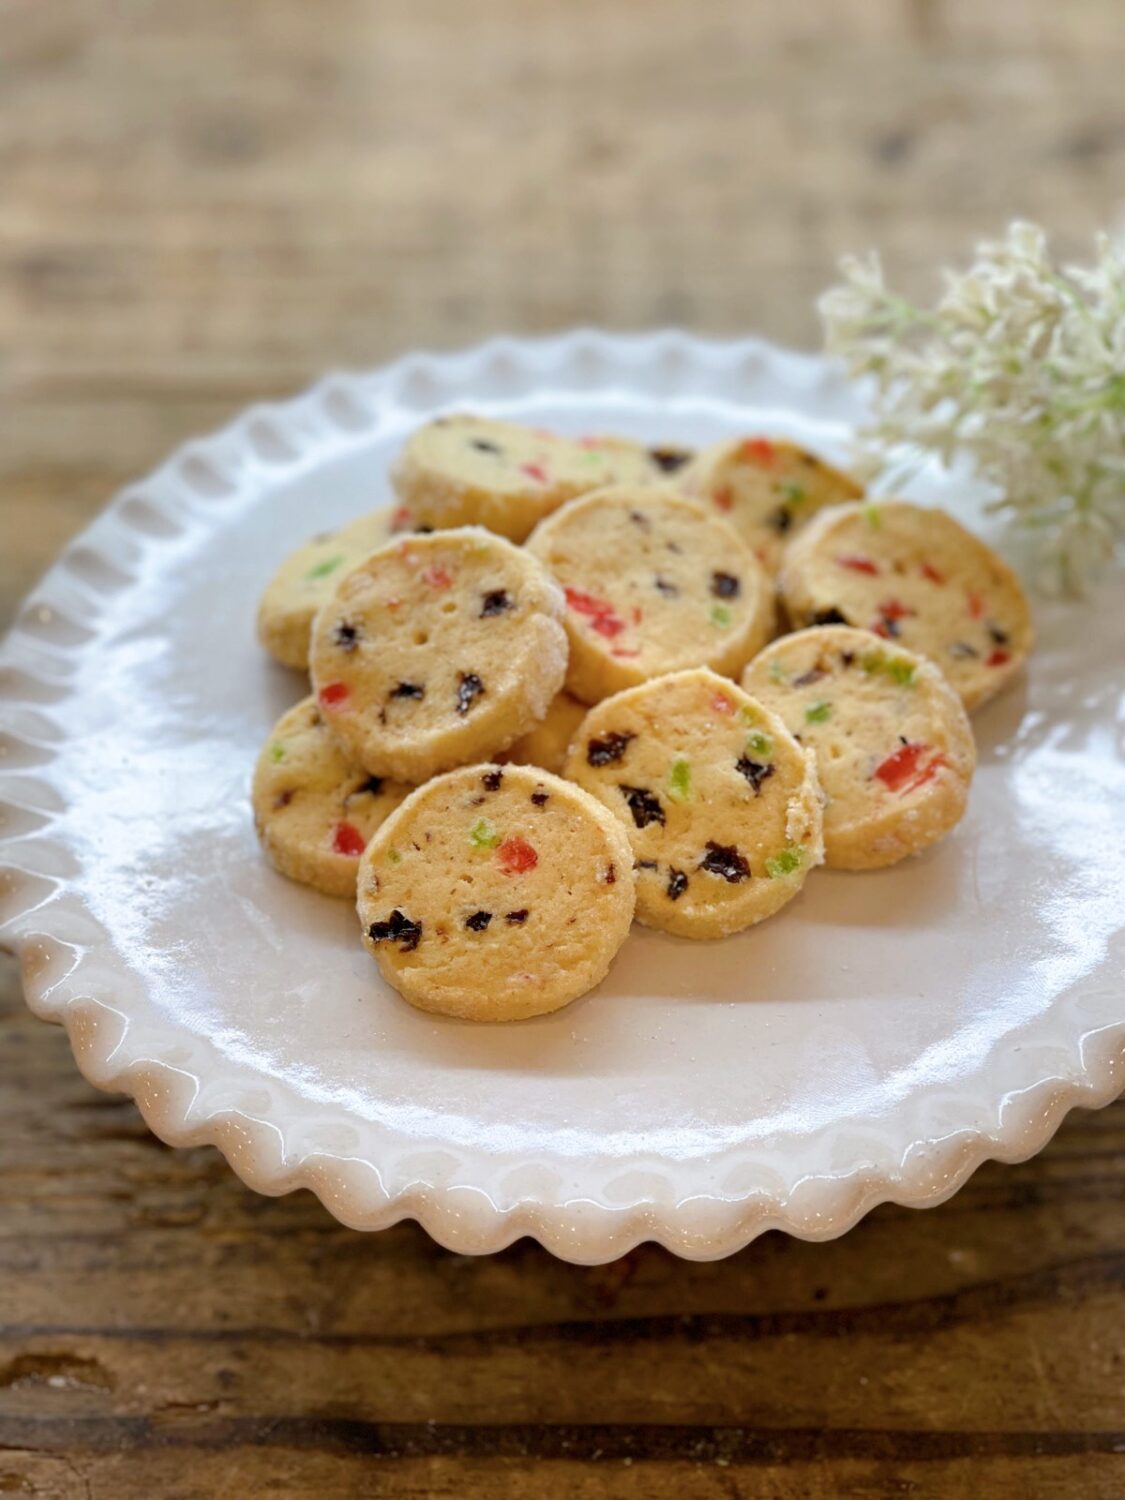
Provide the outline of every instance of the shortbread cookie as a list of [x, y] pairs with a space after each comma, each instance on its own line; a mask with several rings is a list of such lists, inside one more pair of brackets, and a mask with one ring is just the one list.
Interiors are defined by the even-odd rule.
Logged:
[[382, 508], [360, 517], [334, 531], [316, 536], [285, 558], [261, 596], [257, 621], [258, 638], [267, 651], [284, 665], [302, 670], [307, 668], [310, 632], [315, 614], [331, 596], [340, 578], [371, 552], [387, 543], [395, 534], [413, 529], [413, 518], [404, 506]]
[[605, 700], [589, 712], [568, 755], [567, 775], [600, 799], [622, 821], [631, 841], [637, 877], [637, 917], [644, 923], [688, 938], [712, 938], [730, 934], [770, 916], [798, 893], [810, 869], [822, 860], [820, 793], [812, 753], [798, 745], [778, 717], [732, 683], [707, 670], [691, 670], [663, 677]]
[[365, 944], [375, 956], [384, 978], [416, 1007], [466, 1019], [492, 1021], [520, 1019], [556, 1010], [598, 984], [627, 934], [635, 905], [629, 843], [617, 821], [581, 789], [536, 768], [486, 764], [460, 768], [417, 789], [382, 827], [362, 858], [358, 887], [358, 909]]
[[330, 895], [354, 897], [359, 857], [374, 831], [412, 788], [370, 775], [348, 759], [328, 729], [314, 699], [309, 696], [287, 711], [275, 725], [258, 759], [253, 778], [252, 803], [256, 827], [267, 856], [281, 873]]
[[667, 486], [619, 485], [575, 499], [539, 525], [526, 545], [565, 588], [570, 654], [566, 687], [576, 696], [590, 703], [661, 674], [703, 664], [734, 676], [770, 636], [774, 618], [773, 585], [729, 526]]
[[794, 626], [840, 622], [871, 630], [935, 661], [970, 710], [995, 695], [1019, 670], [1033, 643], [1028, 604], [1014, 571], [988, 547], [945, 512], [894, 499], [867, 505], [846, 505], [823, 511], [787, 549], [779, 581], [784, 606]]
[[440, 416], [413, 433], [393, 467], [391, 478], [398, 495], [419, 521], [436, 528], [478, 524], [521, 543], [539, 520], [576, 495], [615, 482], [647, 482], [675, 466], [680, 449], [648, 449], [629, 440], [599, 436], [572, 439], [548, 431], [469, 415]]
[[436, 772], [504, 750], [542, 719], [564, 679], [566, 662], [563, 595], [536, 559], [480, 527], [401, 538], [374, 553], [342, 579], [314, 622], [309, 667], [322, 711], [347, 752], [370, 773], [418, 783]]
[[543, 721], [518, 740], [503, 754], [502, 759], [507, 762], [534, 765], [557, 774], [561, 774], [570, 744], [587, 711], [587, 706], [564, 690], [558, 694], [552, 702]]
[[863, 631], [841, 625], [802, 630], [773, 642], [754, 659], [742, 677], [743, 689], [782, 717], [791, 734], [816, 755], [818, 776], [825, 794], [824, 837], [826, 864], [839, 868], [856, 869], [883, 867], [924, 849], [945, 835], [963, 816], [975, 763], [975, 744], [959, 695], [931, 662]]
[[701, 451], [678, 479], [684, 491], [705, 501], [730, 522], [769, 572], [776, 572], [786, 540], [797, 533], [821, 507], [857, 499], [863, 492], [857, 482], [800, 445], [786, 440], [756, 436], [726, 440]]

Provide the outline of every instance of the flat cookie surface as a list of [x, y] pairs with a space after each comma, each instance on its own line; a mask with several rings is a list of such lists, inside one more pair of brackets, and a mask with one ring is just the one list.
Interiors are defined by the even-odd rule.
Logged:
[[1033, 642], [1030, 615], [1020, 583], [1011, 568], [985, 544], [944, 511], [890, 499], [869, 505], [847, 505], [823, 511], [786, 551], [779, 582], [783, 603], [794, 626], [841, 622], [866, 629], [931, 658], [957, 690], [968, 710], [996, 695], [1019, 670]]
[[964, 811], [975, 763], [975, 746], [963, 705], [953, 688], [931, 662], [863, 631], [844, 626], [824, 626], [785, 636], [763, 649], [742, 676], [742, 688], [780, 716], [796, 739], [816, 755], [818, 776], [827, 799], [824, 811], [825, 862], [831, 867], [857, 869], [887, 866], [936, 842], [958, 822]]
[[764, 567], [773, 574], [780, 564], [783, 547], [823, 506], [856, 500], [863, 492], [855, 480], [796, 443], [758, 436], [726, 440], [700, 452], [678, 480], [686, 492], [704, 501], [733, 525]]
[[359, 870], [358, 909], [364, 940], [386, 980], [416, 1007], [467, 1019], [497, 1021], [524, 1018], [556, 1010], [598, 984], [627, 934], [633, 913], [634, 891], [629, 844], [619, 824], [593, 799], [569, 783], [531, 767], [487, 765], [461, 768], [418, 789], [372, 839]]
[[603, 701], [587, 715], [568, 758], [567, 775], [598, 798], [623, 824], [632, 845], [637, 877], [637, 919], [685, 937], [712, 938], [733, 933], [773, 914], [798, 893], [810, 869], [822, 860], [820, 795], [811, 754], [802, 750], [779, 719], [734, 684], [702, 668], [663, 677]]
[[615, 482], [649, 482], [682, 465], [682, 449], [650, 449], [626, 439], [603, 436], [573, 439], [541, 429], [467, 415], [453, 415], [434, 419], [410, 436], [392, 470], [391, 479], [399, 496], [419, 522], [437, 528], [476, 524], [521, 543], [540, 520], [575, 495]]
[[561, 593], [534, 557], [478, 527], [403, 538], [375, 553], [342, 579], [314, 623], [309, 667], [321, 710], [349, 754], [370, 772], [419, 783], [438, 771], [502, 751], [543, 718], [565, 675], [566, 639], [560, 620], [565, 607]]
[[256, 828], [268, 858], [281, 873], [330, 895], [354, 897], [359, 857], [374, 831], [411, 790], [410, 786], [371, 776], [348, 759], [326, 725], [313, 697], [307, 697], [280, 717], [262, 750], [253, 775], [252, 800]]
[[617, 485], [572, 501], [538, 526], [527, 545], [565, 589], [570, 653], [566, 687], [576, 696], [590, 703], [661, 674], [703, 664], [734, 676], [769, 637], [774, 618], [773, 587], [751, 553], [727, 525], [667, 486]]
[[260, 600], [257, 623], [260, 643], [282, 664], [300, 670], [307, 669], [310, 633], [315, 615], [332, 594], [339, 579], [367, 555], [382, 546], [396, 534], [412, 529], [412, 519], [405, 507], [386, 507], [359, 517], [336, 530], [315, 537], [288, 556], [273, 575]]
[[587, 706], [564, 690], [558, 694], [552, 702], [543, 721], [514, 743], [504, 754], [504, 760], [511, 763], [535, 765], [556, 774], [561, 774], [570, 744], [587, 711]]

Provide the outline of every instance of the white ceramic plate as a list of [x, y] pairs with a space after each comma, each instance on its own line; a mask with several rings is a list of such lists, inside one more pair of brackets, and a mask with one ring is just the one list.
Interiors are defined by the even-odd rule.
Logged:
[[[354, 910], [277, 877], [259, 857], [246, 796], [252, 760], [274, 717], [303, 692], [302, 680], [267, 662], [253, 640], [256, 598], [279, 559], [307, 536], [388, 498], [387, 462], [409, 428], [441, 407], [465, 406], [578, 431], [612, 429], [653, 440], [696, 443], [749, 428], [790, 434], [842, 457], [857, 400], [830, 366], [753, 342], [709, 343], [672, 334], [620, 339], [582, 333], [542, 342], [498, 341], [460, 356], [414, 356], [366, 377], [331, 379], [287, 405], [254, 408], [220, 436], [192, 445], [118, 499], [61, 558], [22, 612], [0, 662], [0, 925], [22, 958], [28, 1001], [39, 1016], [66, 1024], [80, 1069], [96, 1085], [133, 1094], [154, 1131], [173, 1144], [216, 1142], [245, 1181], [269, 1194], [307, 1185], [347, 1224], [373, 1229], [413, 1215], [444, 1245], [489, 1252], [526, 1233], [572, 1261], [599, 1262], [651, 1237], [694, 1259], [726, 1255], [771, 1226], [813, 1239], [837, 1235], [881, 1199], [926, 1205], [947, 1197], [985, 1156], [1016, 1160], [1041, 1147], [1070, 1106], [1105, 1104], [1121, 1087], [1125, 1062], [1125, 719], [1121, 691], [1125, 617], [1113, 585], [1090, 603], [1038, 607], [1040, 646], [1027, 679], [977, 717], [981, 761], [966, 821], [931, 854], [879, 874], [814, 873], [800, 899], [767, 924], [719, 944], [691, 944], [637, 928], [600, 990], [551, 1017], [506, 1026], [475, 1026], [418, 1014], [382, 985], [359, 943]], [[979, 496], [964, 482], [934, 473], [917, 490], [975, 520]]]

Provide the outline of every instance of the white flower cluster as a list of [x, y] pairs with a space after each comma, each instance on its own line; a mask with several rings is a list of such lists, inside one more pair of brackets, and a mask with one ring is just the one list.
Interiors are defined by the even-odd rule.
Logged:
[[862, 435], [864, 465], [869, 474], [891, 472], [896, 461], [889, 450], [903, 445], [937, 454], [948, 464], [959, 453], [969, 454], [977, 472], [1000, 492], [992, 507], [1040, 530], [1055, 581], [1066, 587], [1078, 586], [1112, 555], [1125, 532], [1125, 260], [1107, 235], [1099, 237], [1095, 266], [1058, 268], [1052, 263], [1042, 230], [1017, 221], [1002, 242], [982, 245], [968, 273], [944, 272], [945, 292], [932, 310], [918, 308], [887, 289], [877, 255], [842, 261], [843, 283], [821, 297], [827, 349], [843, 357], [851, 373], [874, 381], [876, 419]]

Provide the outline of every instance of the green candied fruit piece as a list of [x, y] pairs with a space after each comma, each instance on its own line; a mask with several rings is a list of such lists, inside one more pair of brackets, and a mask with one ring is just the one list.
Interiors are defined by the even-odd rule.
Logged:
[[468, 834], [468, 842], [476, 849], [491, 849], [500, 843], [500, 835], [489, 819], [481, 817], [474, 823]]
[[309, 581], [319, 579], [328, 575], [341, 566], [345, 560], [344, 556], [340, 554], [326, 559], [313, 567], [305, 575], [305, 579]]
[[878, 651], [872, 651], [864, 654], [860, 663], [865, 673], [872, 675], [880, 672], [883, 668], [885, 659], [882, 653]]
[[668, 796], [678, 802], [684, 802], [690, 799], [692, 778], [690, 763], [685, 759], [681, 758], [674, 761], [671, 770], [668, 781]]
[[272, 762], [278, 763], [285, 759], [286, 747], [282, 742], [274, 742], [269, 749], [269, 757]]
[[784, 684], [787, 680], [786, 674], [781, 664], [780, 659], [776, 658], [770, 661], [769, 672], [770, 681], [776, 684]]
[[879, 508], [874, 504], [869, 502], [863, 506], [862, 514], [868, 525], [872, 529], [877, 530], [881, 528], [882, 522], [882, 517]]
[[805, 715], [806, 723], [822, 723], [827, 722], [831, 715], [832, 707], [828, 700], [820, 700], [806, 708]]
[[889, 658], [886, 663], [886, 671], [895, 683], [901, 686], [914, 686], [915, 666], [901, 658]]
[[746, 752], [766, 760], [772, 756], [773, 750], [773, 742], [771, 736], [757, 731], [748, 737], [746, 743]]
[[402, 860], [402, 855], [398, 849], [393, 847], [388, 849], [386, 857], [389, 863], [398, 865]]
[[723, 629], [731, 624], [731, 612], [725, 605], [719, 604], [714, 604], [710, 611], [710, 619], [712, 624]]
[[783, 481], [779, 488], [782, 495], [789, 504], [799, 504], [807, 499], [807, 491], [802, 485], [794, 481]]
[[779, 878], [792, 874], [800, 868], [804, 860], [806, 852], [804, 846], [798, 845], [792, 845], [766, 860], [766, 871], [769, 878], [774, 879]]
[[737, 710], [736, 716], [739, 722], [745, 725], [750, 726], [756, 725], [759, 720], [759, 714], [755, 707], [748, 704], [740, 704]]

